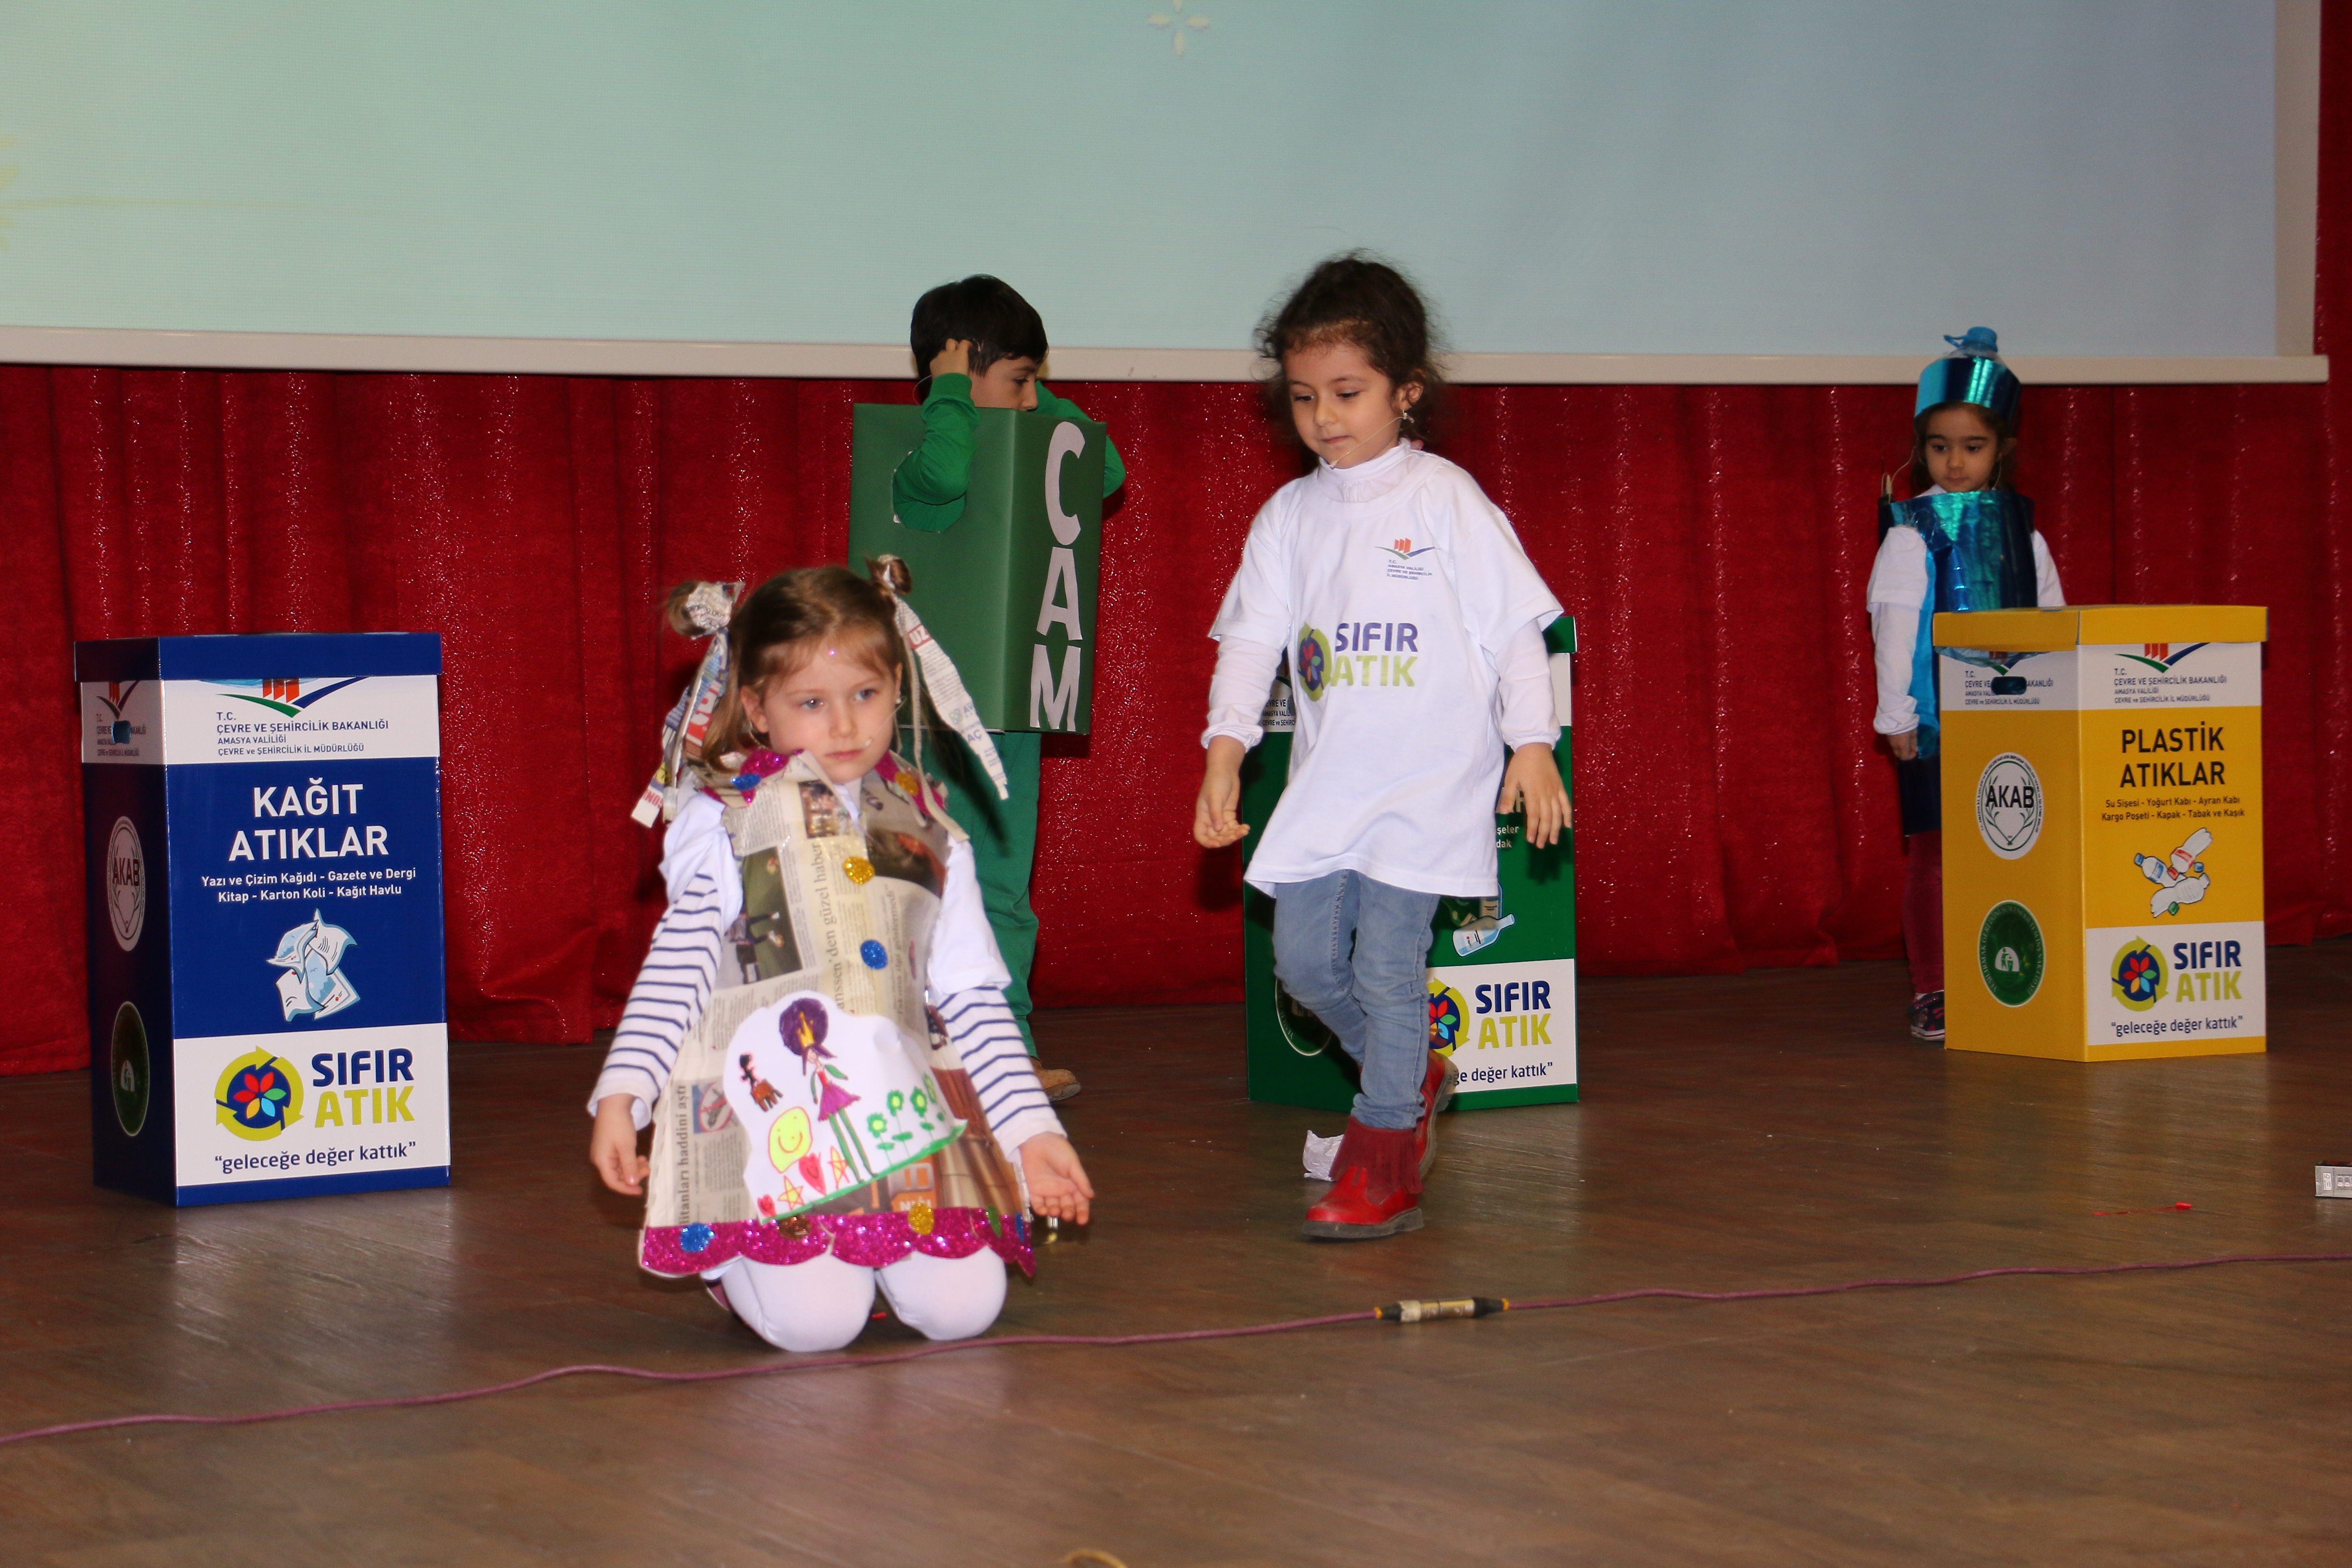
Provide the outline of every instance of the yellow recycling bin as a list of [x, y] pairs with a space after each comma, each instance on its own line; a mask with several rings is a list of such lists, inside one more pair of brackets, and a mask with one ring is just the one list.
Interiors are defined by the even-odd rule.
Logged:
[[2242, 605], [2107, 605], [1937, 614], [1933, 626], [1941, 722], [1947, 1048], [2087, 1061], [2253, 1052], [2266, 1048], [2260, 677], [2266, 610]]

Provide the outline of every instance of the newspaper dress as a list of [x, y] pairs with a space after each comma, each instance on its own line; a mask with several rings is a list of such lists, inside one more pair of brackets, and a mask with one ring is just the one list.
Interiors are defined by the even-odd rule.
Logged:
[[915, 1251], [956, 1259], [987, 1247], [1029, 1272], [1033, 1262], [1018, 1178], [991, 1133], [967, 1074], [925, 995], [925, 974], [950, 847], [964, 836], [918, 771], [890, 755], [856, 785], [861, 812], [855, 820], [809, 757], [755, 753], [731, 786], [718, 790], [742, 884], [743, 910], [720, 956], [719, 985], [682, 1044], [675, 1068], [653, 1111], [654, 1142], [640, 1262], [663, 1276], [699, 1275], [734, 1258], [792, 1265], [827, 1252], [858, 1267], [882, 1268]]

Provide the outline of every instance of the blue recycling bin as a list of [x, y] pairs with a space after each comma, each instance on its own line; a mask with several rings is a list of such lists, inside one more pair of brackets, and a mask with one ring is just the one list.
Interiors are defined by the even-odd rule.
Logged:
[[106, 640], [77, 644], [86, 858], [94, 1179], [99, 1185], [181, 1205], [448, 1184], [447, 1052], [439, 807], [438, 637], [420, 634], [289, 635]]

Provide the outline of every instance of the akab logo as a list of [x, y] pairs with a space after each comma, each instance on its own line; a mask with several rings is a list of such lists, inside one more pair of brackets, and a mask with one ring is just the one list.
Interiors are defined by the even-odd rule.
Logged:
[[217, 1080], [215, 1096], [218, 1123], [241, 1139], [257, 1142], [273, 1139], [301, 1116], [305, 1089], [300, 1075], [267, 1050], [256, 1050], [232, 1060]]
[[121, 816], [110, 830], [105, 864], [107, 905], [111, 931], [121, 951], [130, 952], [136, 947], [142, 933], [146, 905], [145, 868], [142, 845], [135, 826], [128, 816]]
[[363, 676], [320, 681], [318, 678], [310, 678], [311, 689], [305, 692], [303, 678], [277, 678], [218, 680], [214, 683], [225, 696], [267, 708], [284, 716], [298, 717], [321, 700], [368, 678]]
[[1328, 679], [1332, 652], [1330, 641], [1326, 633], [1308, 626], [1301, 630], [1297, 649], [1296, 665], [1299, 686], [1311, 701], [1319, 700]]
[[2111, 989], [2115, 999], [2132, 1011], [2146, 1012], [2157, 1005], [2168, 992], [2167, 969], [2161, 951], [2137, 938], [2118, 949], [2110, 968]]
[[2003, 752], [1991, 759], [1981, 772], [1977, 789], [1977, 821], [1984, 844], [1995, 856], [2007, 861], [2020, 858], [2033, 847], [2043, 826], [2045, 802], [2038, 776], [2028, 759], [2015, 752]]

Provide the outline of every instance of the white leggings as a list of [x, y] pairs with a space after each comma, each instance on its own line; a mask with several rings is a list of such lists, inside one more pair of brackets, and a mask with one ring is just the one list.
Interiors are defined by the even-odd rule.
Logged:
[[1003, 1262], [986, 1248], [961, 1259], [942, 1259], [917, 1252], [878, 1270], [850, 1265], [827, 1253], [793, 1265], [764, 1264], [739, 1258], [701, 1276], [722, 1289], [730, 1308], [761, 1337], [781, 1349], [799, 1352], [831, 1351], [848, 1345], [869, 1321], [877, 1279], [899, 1320], [934, 1342], [959, 1340], [981, 1334], [995, 1321], [1006, 1298], [1007, 1283]]

